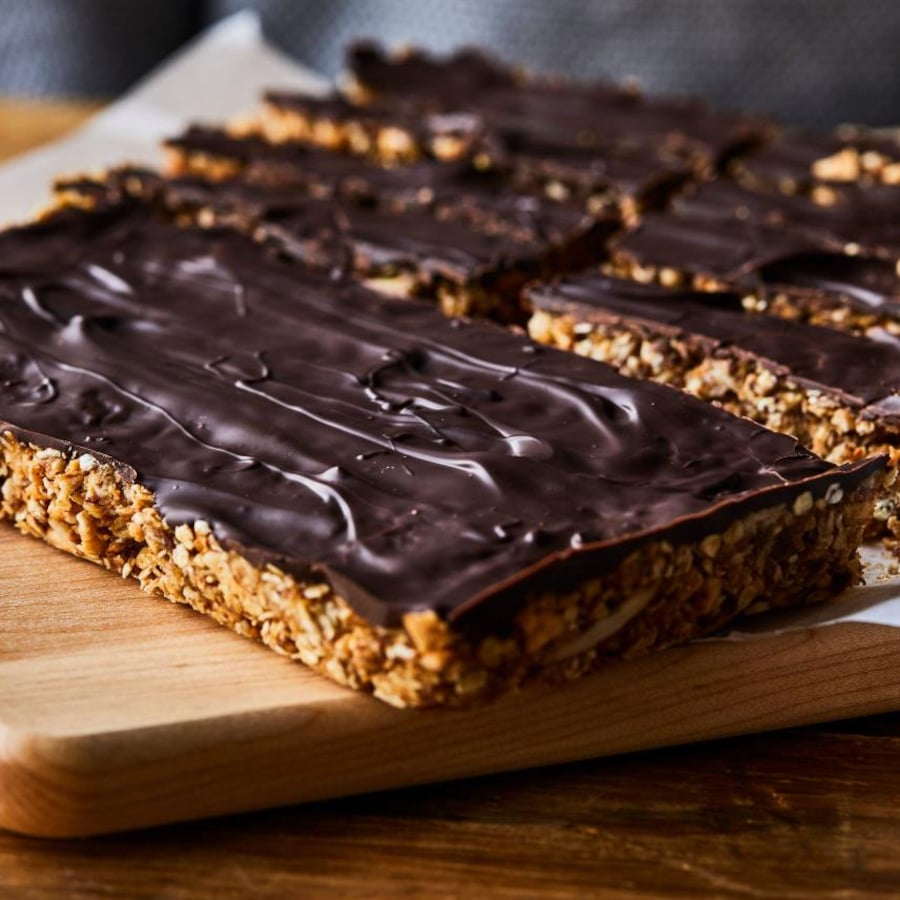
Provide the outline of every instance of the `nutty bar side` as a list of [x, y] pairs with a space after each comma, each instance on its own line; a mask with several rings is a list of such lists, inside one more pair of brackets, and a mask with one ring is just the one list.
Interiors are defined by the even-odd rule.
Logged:
[[124, 478], [121, 469], [92, 455], [36, 445], [6, 431], [0, 434], [0, 514], [24, 533], [137, 581], [144, 590], [189, 606], [243, 636], [255, 639], [345, 686], [365, 691], [394, 706], [467, 706], [537, 680], [559, 682], [580, 678], [615, 658], [625, 658], [673, 645], [716, 630], [736, 615], [825, 599], [861, 579], [857, 550], [881, 474], [873, 473], [846, 498], [836, 490], [816, 499], [811, 492], [802, 493], [790, 504], [755, 511], [697, 543], [674, 546], [664, 540], [643, 545], [608, 573], [562, 595], [546, 591], [532, 596], [516, 617], [511, 629], [495, 634], [468, 635], [453, 629], [431, 611], [406, 613], [401, 627], [373, 626], [352, 610], [327, 578], [291, 575], [270, 564], [262, 566], [221, 545], [205, 520], [171, 527], [162, 517], [148, 488]]
[[270, 92], [265, 95], [263, 108], [257, 123], [260, 134], [273, 143], [307, 143], [333, 151], [364, 156], [389, 165], [414, 163], [423, 159], [454, 160], [480, 152], [488, 153], [481, 120], [476, 115], [428, 113], [414, 114], [355, 106], [337, 94], [324, 98], [314, 98], [293, 94]]
[[689, 287], [705, 291], [735, 290], [743, 293], [747, 309], [861, 334], [876, 326], [900, 334], [900, 277], [896, 264], [885, 258], [843, 252], [814, 231], [730, 216], [714, 217], [675, 211], [645, 216], [639, 225], [611, 243], [607, 273], [646, 284], [655, 283], [668, 287]]
[[331, 271], [340, 270], [383, 292], [435, 301], [447, 315], [474, 315], [511, 323], [522, 322], [521, 290], [529, 281], [587, 267], [603, 256], [607, 236], [619, 227], [617, 218], [594, 218], [578, 209], [502, 190], [495, 185], [479, 184], [477, 173], [452, 175], [426, 198], [410, 199], [406, 193], [394, 194], [388, 186], [367, 190], [359, 187], [347, 197], [315, 196], [300, 189], [228, 179], [215, 183], [193, 176], [165, 179], [140, 169], [111, 170], [103, 179], [58, 183], [59, 201], [81, 204], [116, 203], [127, 197], [158, 206], [181, 222], [233, 228], [309, 267]]
[[900, 185], [900, 141], [857, 127], [845, 127], [829, 133], [784, 133], [732, 162], [729, 170], [735, 178], [752, 189], [815, 196], [836, 185], [858, 184], [863, 185]]
[[[527, 294], [534, 311], [527, 327], [532, 339], [613, 365], [623, 374], [673, 386], [782, 433], [793, 435], [817, 454], [838, 464], [884, 453], [894, 471], [900, 463], [900, 421], [896, 410], [900, 387], [900, 342], [859, 338], [795, 322], [768, 320], [742, 310], [739, 295], [694, 294], [684, 291], [644, 288], [591, 275], [554, 286], [533, 286]], [[900, 487], [892, 477], [876, 507], [872, 534], [886, 531], [896, 541], [900, 536]]]

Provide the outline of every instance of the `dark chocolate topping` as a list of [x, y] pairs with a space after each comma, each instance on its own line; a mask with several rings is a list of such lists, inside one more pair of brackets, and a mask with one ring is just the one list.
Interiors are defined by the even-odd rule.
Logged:
[[880, 310], [895, 315], [900, 311], [900, 279], [895, 265], [884, 259], [826, 252], [811, 252], [771, 261], [760, 266], [753, 275], [763, 284], [777, 290], [783, 287], [806, 289], [814, 294], [838, 297], [850, 305], [864, 311]]
[[400, 56], [387, 54], [378, 44], [368, 41], [359, 41], [347, 47], [347, 66], [360, 86], [376, 94], [417, 94], [426, 100], [447, 98], [452, 102], [460, 98], [514, 84], [517, 79], [512, 69], [494, 60], [476, 48], [462, 48], [449, 58], [438, 59], [421, 50], [412, 50]]
[[667, 267], [696, 276], [711, 276], [735, 288], [765, 290], [799, 289], [817, 295], [834, 297], [862, 309], [894, 307], [900, 302], [900, 279], [891, 261], [877, 257], [839, 253], [824, 236], [809, 229], [789, 228], [767, 222], [728, 216], [716, 217], [675, 212], [646, 215], [639, 226], [617, 240], [613, 253], [623, 262], [645, 266]]
[[673, 207], [676, 213], [690, 217], [707, 217], [712, 219], [731, 217], [810, 232], [821, 244], [839, 250], [851, 244], [866, 252], [881, 254], [893, 259], [900, 255], [900, 188], [892, 186], [877, 186], [862, 188], [855, 185], [836, 186], [829, 190], [827, 206], [806, 195], [750, 190], [733, 181], [717, 180], [702, 183], [676, 200]]
[[480, 233], [458, 221], [438, 218], [424, 211], [412, 210], [393, 213], [350, 205], [338, 207], [330, 203], [307, 202], [265, 214], [259, 221], [258, 233], [295, 259], [339, 270], [350, 258], [353, 271], [365, 275], [387, 275], [401, 271], [437, 276], [462, 284], [476, 282], [503, 272], [536, 265], [548, 249], [536, 235], [513, 237], [500, 233]]
[[374, 621], [394, 622], [409, 608], [432, 608], [458, 622], [502, 625], [528, 593], [542, 589], [565, 590], [590, 573], [601, 574], [638, 543], [660, 534], [673, 541], [696, 539], [759, 507], [785, 502], [805, 489], [820, 497], [833, 482], [849, 487], [880, 467], [878, 460], [838, 470], [782, 437], [667, 388], [625, 379], [606, 366], [541, 347], [493, 326], [448, 320], [425, 304], [394, 299], [307, 273], [233, 231], [176, 228], [139, 205], [124, 203], [91, 213], [72, 208], [39, 224], [0, 234], [0, 418], [26, 438], [112, 457], [155, 492], [162, 514], [170, 524], [206, 519], [226, 544], [295, 572], [323, 569], [355, 607]]
[[647, 324], [661, 333], [700, 341], [710, 355], [725, 347], [751, 356], [770, 369], [823, 392], [837, 394], [843, 402], [860, 408], [873, 406], [873, 412], [879, 412], [878, 405], [900, 393], [900, 346], [895, 342], [877, 341], [811, 325], [747, 312], [738, 293], [676, 290], [593, 274], [584, 274], [567, 278], [555, 284], [535, 286], [527, 294], [535, 308], [573, 316], [578, 321], [629, 321]]
[[888, 137], [875, 134], [862, 129], [845, 129], [834, 133], [795, 132], [782, 133], [775, 139], [760, 146], [738, 160], [734, 165], [735, 175], [753, 185], [776, 190], [809, 191], [818, 183], [833, 183], [815, 176], [814, 165], [847, 149], [863, 154], [871, 151], [890, 161], [900, 160], [900, 143]]
[[476, 52], [439, 59], [417, 50], [399, 59], [390, 57], [369, 43], [362, 50], [350, 49], [347, 64], [356, 81], [379, 98], [407, 107], [474, 113], [501, 136], [503, 144], [512, 152], [546, 152], [575, 146], [601, 148], [625, 144], [698, 154], [707, 161], [719, 161], [738, 148], [754, 144], [772, 129], [767, 121], [711, 111], [699, 100], [664, 97], [644, 98], [631, 89], [610, 83], [576, 83], [537, 77], [518, 79], [512, 70]]
[[[433, 209], [440, 218], [456, 219], [467, 218], [476, 230], [516, 234], [528, 241], [536, 234], [555, 244], [589, 228], [593, 222], [579, 202], [554, 201], [536, 192], [524, 190], [506, 168], [477, 169], [467, 160], [447, 162], [427, 161], [401, 167], [387, 168], [355, 156], [330, 153], [295, 142], [272, 144], [258, 138], [236, 138], [222, 131], [193, 128], [169, 143], [188, 152], [194, 150], [237, 161], [246, 167], [240, 180], [264, 188], [297, 188], [297, 193], [286, 195], [296, 201], [304, 192], [317, 196], [333, 196], [374, 204], [394, 210], [418, 207]], [[217, 191], [237, 198], [242, 190], [250, 201], [270, 206], [280, 194], [274, 191], [267, 195], [258, 189], [245, 190], [232, 181]], [[214, 200], [213, 187], [203, 188], [200, 180], [179, 179], [175, 184], [193, 185]], [[128, 169], [112, 175], [114, 181], [129, 176]], [[636, 171], [631, 169], [631, 177], [638, 178]]]
[[639, 264], [666, 267], [695, 274], [706, 274], [732, 279], [756, 270], [767, 262], [789, 258], [793, 255], [822, 249], [822, 244], [806, 233], [787, 230], [769, 223], [748, 221], [732, 217], [713, 218], [703, 215], [679, 215], [673, 212], [646, 215], [635, 229], [621, 237], [616, 243], [618, 253]]

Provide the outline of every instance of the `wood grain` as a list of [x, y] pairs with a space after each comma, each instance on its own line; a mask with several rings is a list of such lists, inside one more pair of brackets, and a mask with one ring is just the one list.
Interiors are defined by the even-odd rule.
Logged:
[[93, 897], [200, 898], [264, 897], [655, 898], [771, 898], [781, 900], [895, 896], [900, 879], [897, 766], [900, 726], [893, 716], [876, 736], [867, 724], [847, 723], [840, 732], [818, 728], [720, 742], [393, 792], [85, 841], [44, 841], [0, 834], [0, 895], [18, 898]]
[[80, 124], [90, 115], [100, 108], [99, 103], [52, 101], [48, 100], [30, 101], [0, 96], [0, 160], [6, 159], [24, 151], [56, 138]]
[[0, 530], [0, 826], [28, 833], [55, 836], [90, 834], [624, 752], [900, 707], [900, 630], [852, 624], [737, 643], [704, 643], [609, 667], [595, 676], [564, 687], [537, 687], [473, 711], [401, 711], [330, 683], [289, 660], [223, 630], [190, 611], [144, 595], [136, 585], [18, 534], [9, 525]]

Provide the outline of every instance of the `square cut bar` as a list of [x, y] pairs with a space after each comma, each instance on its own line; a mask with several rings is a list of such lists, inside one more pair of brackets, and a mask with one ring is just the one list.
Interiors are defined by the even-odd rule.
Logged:
[[670, 388], [625, 378], [606, 365], [538, 345], [492, 325], [447, 319], [426, 304], [386, 297], [355, 284], [314, 276], [233, 230], [177, 227], [151, 206], [127, 200], [90, 209], [63, 208], [36, 224], [0, 234], [0, 389], [2, 511], [19, 529], [139, 581], [144, 588], [189, 605], [340, 682], [398, 705], [459, 705], [475, 702], [533, 679], [574, 680], [609, 660], [669, 645], [716, 629], [739, 613], [828, 598], [860, 576], [857, 546], [886, 472], [883, 458], [836, 467], [783, 437]]
[[[612, 278], [597, 273], [571, 276], [554, 284], [533, 286], [526, 297], [533, 310], [528, 329], [533, 339], [614, 365], [623, 374], [671, 385], [795, 438], [831, 462], [842, 463], [880, 454], [887, 454], [892, 470], [900, 464], [900, 339], [884, 333], [873, 339], [749, 312], [743, 306], [740, 294], [693, 291]], [[872, 534], [888, 531], [894, 543], [900, 535], [900, 484], [892, 482], [876, 505]]]
[[669, 212], [644, 216], [639, 225], [611, 242], [607, 273], [646, 283], [657, 282], [670, 287], [683, 286], [706, 290], [738, 290], [749, 309], [861, 334], [876, 326], [900, 335], [900, 278], [896, 263], [881, 256], [845, 253], [832, 238], [817, 231], [730, 215], [711, 216], [702, 210], [679, 209], [677, 205]]
[[146, 171], [126, 169], [110, 172], [104, 180], [59, 183], [60, 196], [80, 195], [82, 201], [133, 196], [163, 207], [171, 214], [207, 226], [219, 224], [238, 229], [308, 267], [345, 273], [385, 292], [437, 301], [446, 315], [473, 314], [510, 322], [523, 322], [520, 293], [528, 280], [588, 266], [603, 257], [608, 236], [620, 226], [616, 218], [599, 219], [576, 207], [482, 186], [469, 193], [432, 189], [429, 203], [411, 198], [415, 191], [379, 194], [375, 202], [359, 202], [365, 191], [348, 198], [310, 197], [305, 188], [291, 189], [230, 179], [214, 182], [191, 176], [165, 179]]

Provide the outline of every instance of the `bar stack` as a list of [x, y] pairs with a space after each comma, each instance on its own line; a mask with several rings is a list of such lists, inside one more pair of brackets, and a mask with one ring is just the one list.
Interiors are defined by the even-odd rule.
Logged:
[[801, 135], [760, 117], [714, 112], [698, 101], [646, 96], [632, 85], [573, 83], [530, 74], [468, 49], [446, 59], [359, 44], [349, 48], [345, 90], [320, 99], [271, 91], [254, 114], [223, 125], [197, 124], [166, 142], [163, 171], [122, 167], [57, 181], [52, 207], [33, 222], [0, 232], [0, 468], [2, 514], [22, 531], [139, 581], [143, 588], [192, 607], [339, 682], [398, 706], [465, 706], [536, 681], [568, 682], [609, 663], [711, 633], [743, 614], [832, 599], [862, 576], [857, 548], [864, 537], [900, 540], [900, 276], [900, 143], [861, 129]]

